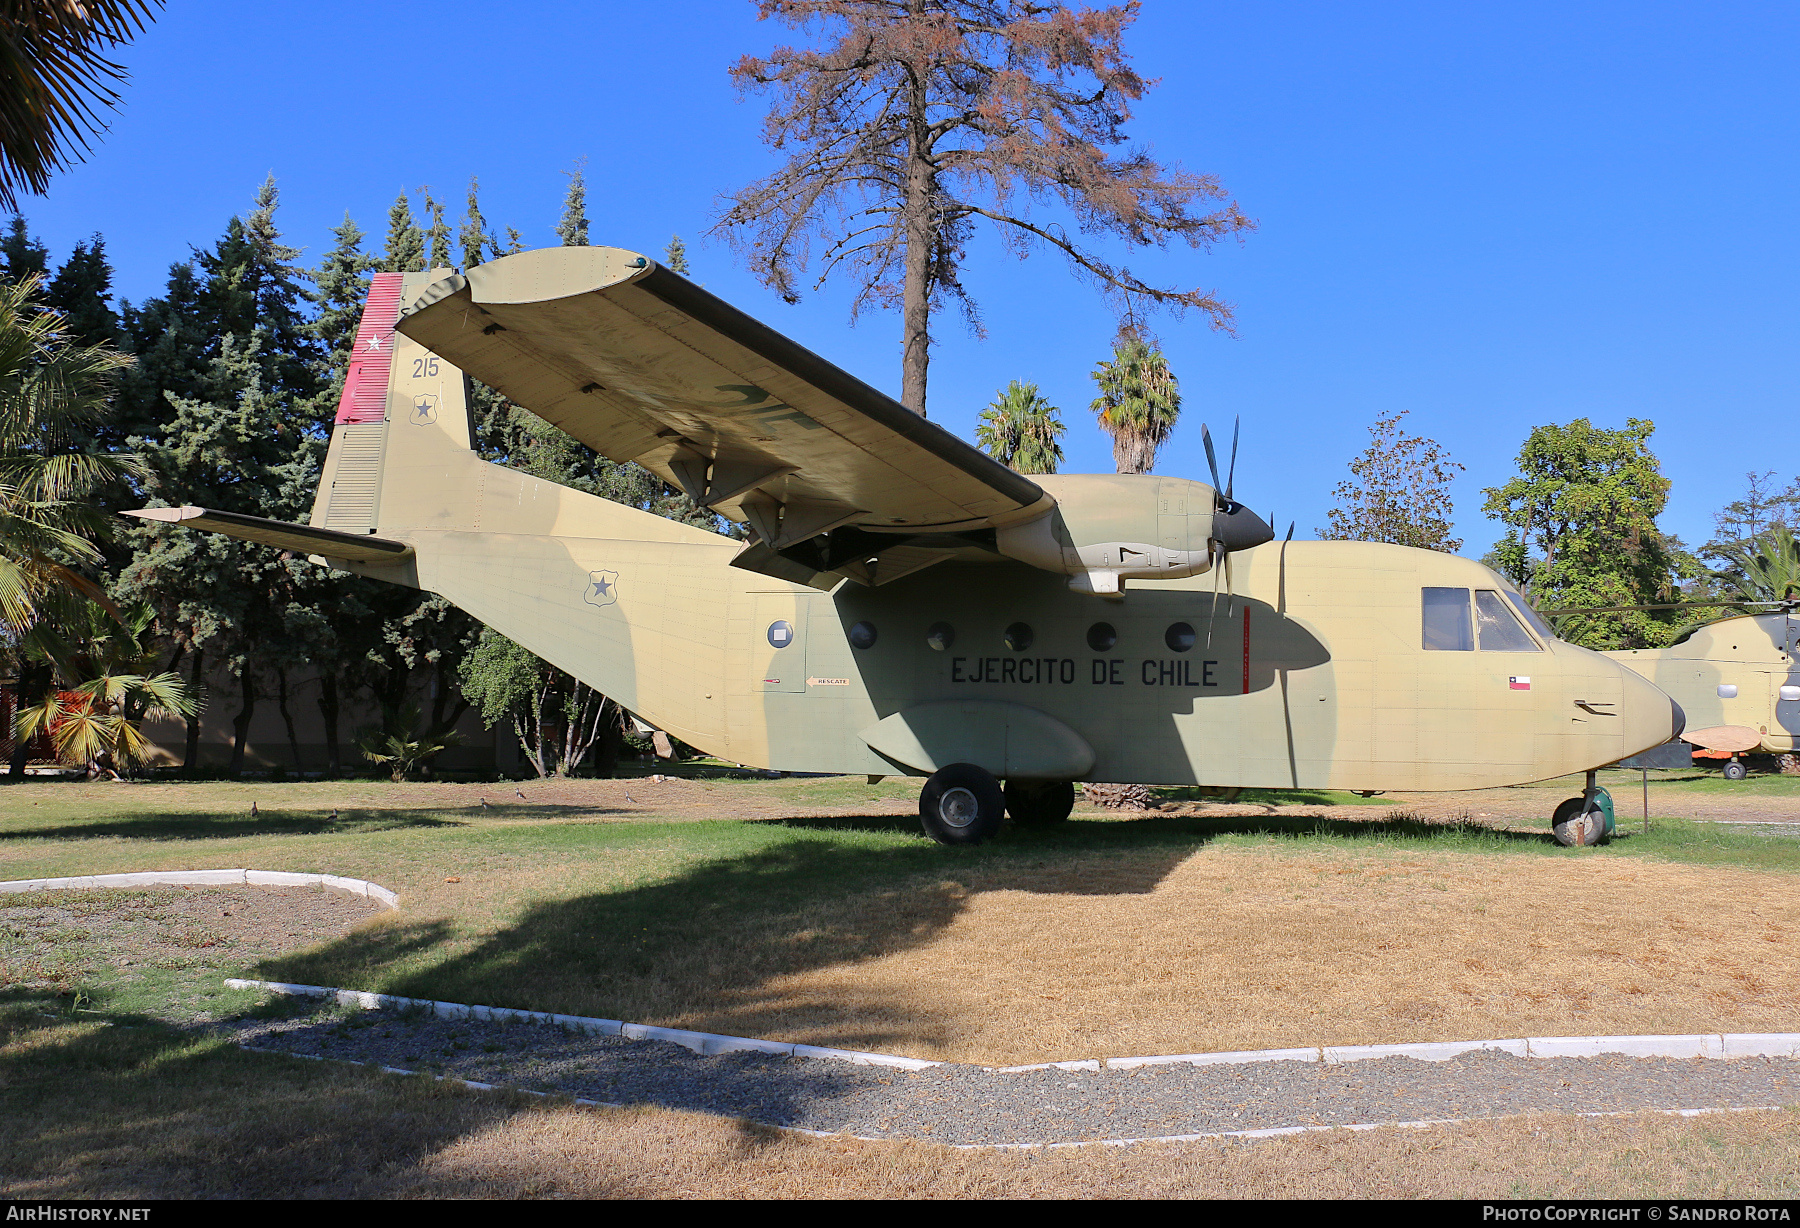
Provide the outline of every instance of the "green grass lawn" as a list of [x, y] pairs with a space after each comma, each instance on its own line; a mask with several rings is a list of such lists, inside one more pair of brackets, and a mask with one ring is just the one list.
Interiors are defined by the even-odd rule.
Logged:
[[[1063, 871], [1076, 878], [1104, 871], [1150, 887], [1172, 866], [1205, 845], [1379, 856], [1436, 852], [1516, 857], [1647, 859], [1785, 872], [1800, 871], [1800, 840], [1664, 817], [1641, 835], [1626, 821], [1610, 846], [1578, 851], [1555, 847], [1548, 832], [1360, 814], [1361, 805], [1324, 818], [1275, 813], [1236, 818], [1083, 814], [1052, 831], [1009, 829], [984, 847], [944, 848], [925, 840], [910, 815], [664, 822], [563, 805], [424, 806], [410, 786], [361, 782], [206, 786], [71, 788], [65, 803], [52, 786], [0, 791], [0, 877], [15, 879], [139, 869], [239, 867], [332, 873], [369, 879], [402, 893], [402, 911], [310, 952], [236, 968], [213, 956], [168, 969], [119, 969], [72, 939], [63, 986], [89, 998], [84, 1010], [168, 1018], [228, 1008], [235, 1000], [218, 982], [236, 975], [630, 1019], [677, 1009], [688, 981], [747, 991], [766, 978], [928, 941], [957, 913], [956, 893], [978, 879], [989, 890]], [[779, 781], [721, 781], [709, 788], [802, 806], [847, 806], [913, 789], [913, 782], [801, 777]], [[1758, 777], [1738, 785], [1691, 776], [1653, 781], [1653, 814], [1688, 793], [1750, 787], [1786, 797], [1796, 786], [1792, 778]], [[868, 926], [869, 901], [880, 898], [895, 924]], [[320, 803], [327, 795], [350, 796], [333, 821]]]

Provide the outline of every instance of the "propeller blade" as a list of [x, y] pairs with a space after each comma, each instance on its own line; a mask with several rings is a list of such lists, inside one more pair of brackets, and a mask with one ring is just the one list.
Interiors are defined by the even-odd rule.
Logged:
[[1283, 541], [1291, 541], [1293, 538], [1296, 522], [1291, 521], [1285, 537]]
[[1228, 468], [1225, 491], [1225, 497], [1228, 502], [1233, 500], [1235, 465], [1238, 448], [1241, 418], [1234, 418], [1234, 426], [1231, 456]]
[[1203, 443], [1216, 493], [1220, 489], [1218, 472], [1215, 452], [1211, 437], [1207, 426], [1203, 423], [1201, 429]]
[[1206, 647], [1210, 649], [1214, 625], [1217, 619], [1217, 606], [1219, 571], [1219, 559], [1222, 554], [1228, 565], [1229, 554], [1221, 549], [1222, 543], [1209, 539], [1208, 544], [1210, 568], [1213, 574], [1213, 587], [1211, 609], [1209, 616]]

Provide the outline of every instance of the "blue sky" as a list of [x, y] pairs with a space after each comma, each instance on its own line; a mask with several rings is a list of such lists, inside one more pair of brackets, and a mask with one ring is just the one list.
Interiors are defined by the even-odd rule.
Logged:
[[[1238, 337], [1213, 334], [1197, 319], [1155, 322], [1184, 392], [1183, 420], [1157, 471], [1205, 479], [1199, 422], [1225, 433], [1243, 416], [1238, 495], [1311, 536], [1376, 415], [1407, 409], [1409, 430], [1438, 439], [1468, 470], [1457, 486], [1457, 528], [1478, 556], [1498, 534], [1481, 512], [1481, 488], [1503, 482], [1530, 427], [1585, 416], [1606, 427], [1645, 416], [1673, 492], [1662, 526], [1697, 544], [1751, 469], [1798, 474], [1796, 201], [1800, 7], [1769, 4], [1206, 4], [1148, 0], [1126, 43], [1140, 72], [1162, 82], [1138, 107], [1129, 133], [1160, 157], [1217, 175], [1261, 228], [1239, 245], [1132, 258], [1153, 280], [1212, 288], [1237, 305]], [[587, 157], [593, 240], [660, 254], [673, 232], [686, 238], [698, 281], [881, 388], [898, 392], [898, 319], [877, 313], [848, 324], [849, 286], [830, 286], [791, 308], [759, 286], [706, 231], [719, 198], [774, 165], [759, 139], [760, 101], [737, 99], [725, 72], [736, 58], [794, 38], [739, 0], [639, 4], [315, 2], [292, 6], [181, 0], [122, 57], [134, 73], [123, 110], [92, 156], [24, 209], [55, 257], [95, 230], [105, 235], [124, 298], [159, 293], [169, 264], [214, 238], [273, 170], [287, 238], [317, 256], [347, 208], [377, 243], [396, 192], [429, 184], [459, 212], [472, 173], [489, 221], [549, 245], [571, 166]], [[985, 341], [943, 316], [931, 371], [930, 416], [968, 438], [980, 410], [1010, 378], [1033, 380], [1065, 412], [1069, 471], [1110, 471], [1110, 442], [1093, 426], [1091, 369], [1107, 353], [1114, 324], [1103, 303], [1049, 253], [1020, 262], [982, 234], [965, 273], [988, 324]]]

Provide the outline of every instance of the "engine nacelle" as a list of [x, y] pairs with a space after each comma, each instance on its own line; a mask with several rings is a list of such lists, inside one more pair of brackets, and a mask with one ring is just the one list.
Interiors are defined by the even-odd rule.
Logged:
[[[1244, 548], [1228, 538], [1256, 536], [1242, 523], [1221, 524], [1227, 510], [1249, 515], [1236, 505], [1225, 505], [1211, 486], [1183, 479], [1145, 475], [1033, 475], [1033, 480], [1056, 500], [1057, 507], [1036, 519], [997, 531], [997, 548], [1001, 554], [1047, 571], [1067, 574], [1074, 590], [1117, 595], [1124, 579], [1179, 579], [1206, 572], [1212, 566], [1212, 540], [1226, 541], [1226, 548]], [[1223, 539], [1220, 530], [1238, 530]]]

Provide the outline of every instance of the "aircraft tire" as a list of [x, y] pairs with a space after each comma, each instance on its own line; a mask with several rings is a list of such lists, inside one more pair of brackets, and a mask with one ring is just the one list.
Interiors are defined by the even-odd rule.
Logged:
[[1740, 781], [1747, 777], [1747, 770], [1743, 763], [1736, 760], [1730, 760], [1722, 767], [1722, 774], [1725, 780]]
[[1598, 844], [1604, 831], [1604, 814], [1596, 807], [1585, 807], [1585, 798], [1578, 796], [1567, 799], [1557, 807], [1552, 820], [1552, 830], [1557, 843], [1566, 847], [1590, 846]]
[[946, 766], [928, 778], [920, 794], [920, 816], [925, 833], [941, 845], [979, 845], [999, 832], [1007, 806], [1000, 783], [993, 775], [977, 765], [960, 763]]
[[1049, 827], [1066, 820], [1072, 811], [1076, 789], [1071, 781], [1009, 780], [1004, 784], [1005, 809], [1016, 824], [1028, 827]]

